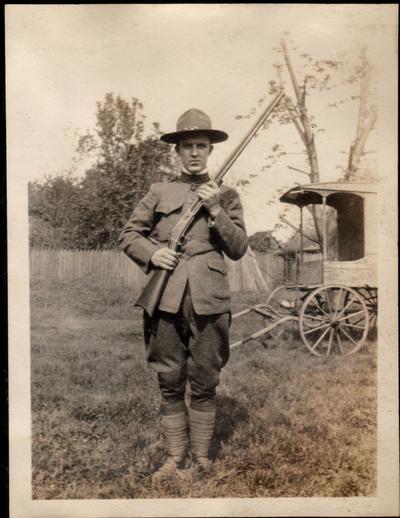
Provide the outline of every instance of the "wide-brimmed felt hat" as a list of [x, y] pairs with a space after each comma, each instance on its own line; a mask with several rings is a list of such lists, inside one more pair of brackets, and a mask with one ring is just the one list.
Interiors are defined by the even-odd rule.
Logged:
[[211, 143], [215, 143], [222, 142], [228, 139], [228, 134], [222, 131], [213, 129], [210, 117], [199, 109], [193, 108], [188, 110], [180, 116], [177, 122], [177, 131], [165, 134], [160, 137], [161, 140], [168, 143], [176, 144], [181, 140], [192, 136], [203, 135], [207, 135], [209, 138]]

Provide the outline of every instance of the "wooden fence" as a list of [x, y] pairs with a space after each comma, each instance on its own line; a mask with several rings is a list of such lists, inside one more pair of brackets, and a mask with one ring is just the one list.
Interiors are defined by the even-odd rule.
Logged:
[[103, 281], [108, 281], [114, 285], [132, 287], [138, 290], [144, 283], [145, 275], [125, 254], [112, 250], [72, 250], [38, 249], [34, 248], [30, 250], [30, 275], [32, 279], [43, 279], [67, 282], [82, 278], [89, 275]]
[[[60, 250], [31, 248], [30, 253], [30, 274], [32, 279], [45, 279], [66, 282], [90, 276], [117, 286], [124, 286], [132, 288], [137, 291], [144, 285], [145, 275], [126, 255], [118, 251], [112, 250], [95, 251], [91, 250]], [[228, 272], [230, 285], [233, 292], [244, 291], [269, 291], [283, 280], [284, 259], [276, 254], [260, 254], [256, 256], [250, 249], [247, 254], [239, 261], [232, 261], [227, 258]]]
[[[30, 252], [30, 274], [32, 279], [45, 279], [66, 282], [90, 276], [117, 286], [124, 286], [132, 288], [137, 292], [144, 284], [147, 276], [124, 254], [118, 251], [112, 250], [97, 251], [93, 250], [64, 250], [42, 249], [32, 248]], [[304, 254], [304, 263], [301, 269], [293, 258], [293, 253], [290, 260], [281, 252], [260, 253], [249, 250], [245, 256], [239, 261], [232, 261], [226, 258], [231, 289], [233, 292], [244, 291], [270, 291], [277, 286], [286, 283], [320, 283], [322, 278], [322, 263], [320, 254]]]
[[[30, 274], [32, 279], [45, 279], [66, 282], [90, 276], [117, 286], [124, 286], [132, 288], [137, 291], [144, 285], [146, 277], [142, 271], [124, 254], [118, 251], [110, 250], [97, 251], [93, 250], [64, 250], [42, 249], [32, 248], [30, 252]], [[284, 254], [276, 252], [264, 253], [255, 253], [250, 250], [240, 261], [233, 261], [226, 259], [228, 267], [230, 285], [233, 292], [244, 291], [270, 291], [278, 285], [298, 282], [300, 277], [302, 283], [316, 283], [321, 282], [322, 274], [322, 262], [319, 254], [304, 254], [304, 264], [300, 271], [294, 260], [289, 260]]]
[[303, 263], [301, 265], [300, 252], [296, 253], [290, 252], [285, 254], [284, 260], [285, 268], [284, 276], [286, 283], [293, 284], [318, 284], [322, 283], [323, 277], [323, 265], [322, 254], [313, 252], [305, 252], [303, 256]]
[[285, 257], [281, 254], [276, 252], [262, 253], [258, 252], [254, 252], [256, 259], [263, 277], [268, 286], [274, 288], [279, 285], [285, 283], [286, 276], [285, 273]]

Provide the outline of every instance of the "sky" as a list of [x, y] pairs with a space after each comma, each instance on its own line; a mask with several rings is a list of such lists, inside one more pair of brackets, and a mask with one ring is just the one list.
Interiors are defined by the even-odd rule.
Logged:
[[[209, 114], [215, 128], [229, 132], [230, 140], [216, 146], [210, 161], [211, 171], [217, 167], [248, 130], [251, 120], [235, 118], [249, 112], [268, 91], [268, 81], [276, 78], [276, 47], [285, 32], [295, 68], [301, 74], [299, 54], [308, 53], [317, 59], [342, 60], [351, 65], [363, 45], [367, 45], [369, 58], [374, 68], [378, 93], [382, 79], [391, 69], [395, 44], [396, 5], [353, 4], [127, 4], [83, 5], [6, 5], [6, 67], [8, 176], [28, 181], [57, 173], [70, 167], [77, 134], [95, 128], [96, 101], [102, 100], [107, 91], [126, 98], [137, 97], [143, 104], [147, 122], [158, 121], [163, 131], [174, 131], [178, 115], [194, 106]], [[307, 182], [307, 178], [288, 169], [288, 165], [302, 169], [306, 168], [302, 147], [292, 126], [280, 127], [274, 123], [250, 144], [230, 173], [230, 182], [246, 179], [252, 180], [241, 192], [248, 232], [271, 229], [278, 220], [277, 204], [268, 202], [275, 199], [278, 189], [293, 186], [294, 182]], [[339, 175], [338, 165], [345, 165], [348, 151], [356, 126], [357, 103], [349, 103], [337, 110], [325, 106], [336, 97], [350, 94], [350, 90], [316, 94], [309, 98], [309, 108], [318, 127], [326, 131], [317, 133], [316, 140], [320, 163], [322, 181], [335, 180]], [[271, 148], [276, 143], [283, 145], [289, 154], [266, 172], [259, 172]], [[379, 127], [368, 140], [368, 150], [373, 152], [379, 144]], [[380, 120], [384, 123], [384, 108]]]

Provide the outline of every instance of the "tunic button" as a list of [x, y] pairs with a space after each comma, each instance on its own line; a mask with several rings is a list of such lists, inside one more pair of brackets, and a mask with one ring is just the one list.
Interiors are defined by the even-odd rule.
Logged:
[[195, 184], [191, 184], [190, 190], [191, 189], [193, 191], [195, 191], [197, 187]]

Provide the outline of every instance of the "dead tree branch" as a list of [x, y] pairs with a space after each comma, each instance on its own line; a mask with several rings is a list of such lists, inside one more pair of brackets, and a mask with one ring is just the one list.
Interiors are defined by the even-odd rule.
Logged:
[[287, 165], [288, 169], [290, 169], [303, 174], [307, 176], [308, 177], [309, 177], [309, 173], [307, 173], [307, 172], [292, 166], [288, 166]]
[[310, 235], [305, 233], [304, 231], [302, 232], [301, 231], [300, 227], [297, 226], [287, 220], [284, 216], [280, 216], [280, 220], [284, 223], [286, 224], [293, 229], [298, 233], [302, 233], [307, 239], [319, 245], [319, 241], [315, 238], [311, 237]]

